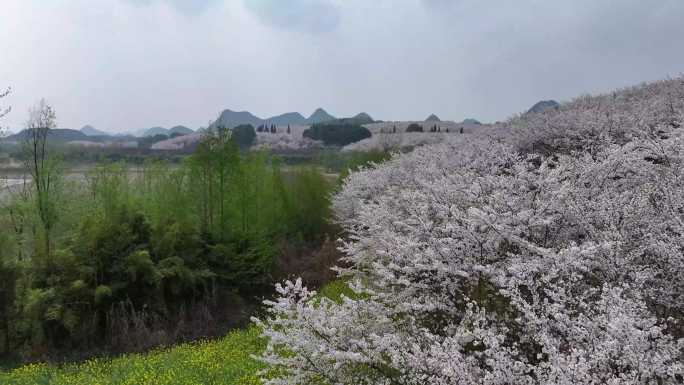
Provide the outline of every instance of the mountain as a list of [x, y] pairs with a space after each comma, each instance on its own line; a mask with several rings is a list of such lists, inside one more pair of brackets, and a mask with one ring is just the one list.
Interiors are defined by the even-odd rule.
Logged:
[[195, 132], [191, 129], [187, 127], [180, 125], [173, 127], [168, 131], [170, 135], [174, 134], [187, 135], [194, 133]]
[[219, 127], [220, 126], [229, 128], [233, 128], [240, 125], [246, 124], [250, 124], [255, 127], [259, 125], [264, 123], [264, 120], [258, 117], [247, 111], [234, 111], [227, 109], [221, 113], [219, 117], [210, 127], [211, 128]]
[[362, 112], [350, 119], [352, 119], [358, 123], [356, 124], [367, 124], [374, 123], [374, 121], [372, 117], [368, 114], [364, 112]]
[[318, 124], [329, 125], [335, 124], [348, 125], [361, 125], [373, 123], [375, 122], [372, 117], [368, 114], [364, 112], [358, 114], [353, 117], [347, 118], [341, 118], [322, 122]]
[[298, 112], [291, 112], [276, 116], [266, 119], [266, 124], [274, 124], [278, 126], [293, 125], [302, 125], [306, 124], [307, 119]]
[[210, 127], [224, 126], [229, 128], [233, 128], [240, 125], [249, 124], [255, 127], [264, 124], [274, 124], [278, 126], [293, 125], [307, 125], [335, 120], [336, 119], [320, 107], [308, 118], [306, 118], [298, 112], [290, 112], [263, 119], [247, 111], [234, 111], [227, 109], [222, 112], [219, 117]]
[[440, 118], [435, 115], [436, 114], [432, 114], [424, 121], [429, 122], [441, 122]]
[[477, 125], [481, 125], [482, 123], [475, 119], [471, 118], [465, 118], [462, 123], [465, 124]]
[[[48, 140], [52, 142], [57, 142], [61, 143], [73, 141], [89, 141], [93, 139], [80, 131], [71, 129], [51, 129], [48, 133]], [[6, 137], [5, 140], [9, 142], [20, 142], [26, 140], [29, 136], [29, 130], [23, 130], [16, 134]]]
[[529, 114], [532, 113], [540, 113], [550, 109], [557, 109], [560, 105], [559, 103], [553, 100], [544, 100], [538, 102], [529, 109], [527, 113]]
[[142, 132], [141, 136], [144, 137], [150, 137], [158, 135], [166, 135], [166, 136], [170, 135], [170, 131], [168, 129], [161, 127], [151, 127], [153, 128], [144, 129]]
[[110, 134], [107, 134], [107, 133], [97, 129], [90, 125], [86, 125], [79, 130], [84, 134], [88, 136], [106, 136]]
[[323, 109], [321, 108], [317, 108], [311, 115], [308, 119], [307, 118], [305, 124], [313, 124], [331, 121], [336, 119], [336, 118], [328, 113]]

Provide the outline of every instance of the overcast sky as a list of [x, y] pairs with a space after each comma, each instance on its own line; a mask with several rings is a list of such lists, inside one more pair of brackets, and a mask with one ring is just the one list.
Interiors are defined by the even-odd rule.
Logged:
[[542, 99], [564, 100], [585, 93], [594, 93], [684, 73], [684, 0], [568, 0], [562, 1], [384, 0], [0, 0], [0, 88], [11, 85], [13, 92], [0, 106], [10, 103], [14, 110], [0, 124], [15, 129], [23, 127], [29, 105], [44, 96], [57, 110], [59, 127], [79, 128], [87, 123], [110, 132], [181, 124], [194, 128], [205, 125], [223, 109], [248, 110], [262, 117], [297, 110], [307, 116], [320, 105], [336, 116], [349, 116], [365, 110], [377, 119], [394, 120], [423, 119], [433, 112], [443, 119], [460, 120], [469, 116], [485, 121], [502, 120]]

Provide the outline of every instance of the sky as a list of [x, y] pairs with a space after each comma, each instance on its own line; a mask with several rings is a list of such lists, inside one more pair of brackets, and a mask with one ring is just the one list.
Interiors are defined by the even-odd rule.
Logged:
[[2, 0], [0, 7], [0, 89], [12, 87], [12, 94], [0, 100], [0, 109], [11, 104], [12, 112], [0, 121], [0, 126], [22, 129], [30, 106], [43, 97], [56, 109], [59, 127], [78, 128], [88, 124], [109, 132], [131, 131], [147, 127], [185, 125], [191, 128], [205, 126], [225, 109], [248, 110], [262, 118], [295, 110], [307, 116], [320, 106], [335, 116], [350, 116], [363, 111], [381, 120], [422, 120], [433, 112], [446, 121], [475, 118], [485, 122], [503, 120], [526, 109], [539, 100], [552, 99], [563, 101], [582, 94], [603, 92], [648, 81], [681, 75], [684, 71], [684, 1], [680, 0], [371, 0]]

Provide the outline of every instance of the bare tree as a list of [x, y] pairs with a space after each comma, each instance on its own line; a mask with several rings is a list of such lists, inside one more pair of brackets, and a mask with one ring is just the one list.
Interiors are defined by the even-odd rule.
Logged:
[[[2, 326], [1, 330], [4, 330], [4, 343], [1, 353], [5, 354], [10, 352], [10, 328], [9, 307], [10, 297], [7, 289], [0, 284], [0, 326]], [[11, 108], [9, 107], [6, 108], [0, 107], [0, 118], [2, 118], [10, 112]], [[8, 88], [6, 91], [0, 92], [0, 99], [6, 97], [10, 92], [12, 90]], [[4, 273], [3, 272], [2, 260], [0, 259], [0, 274]], [[0, 128], [0, 140], [4, 133], [1, 125]]]
[[49, 262], [50, 250], [50, 235], [56, 221], [56, 217], [54, 201], [54, 195], [59, 176], [58, 165], [55, 158], [50, 156], [48, 144], [49, 131], [56, 127], [56, 115], [54, 109], [42, 98], [36, 105], [29, 110], [29, 118], [26, 125], [26, 137], [24, 143], [24, 148], [26, 155], [26, 167], [32, 177], [36, 208], [43, 232], [44, 251]]
[[[11, 110], [11, 107], [8, 107], [4, 108], [0, 106], [0, 118], [2, 118], [8, 114]], [[9, 88], [4, 91], [0, 91], [0, 99], [4, 98], [5, 97], [11, 92], [11, 88]], [[0, 127], [0, 137], [2, 137], [3, 131], [3, 129], [1, 125]]]
[[[4, 108], [0, 107], [0, 118], [4, 117], [6, 115], [11, 111], [11, 107]], [[9, 88], [4, 91], [0, 92], [0, 98], [3, 98], [7, 96], [11, 92], [11, 88]]]

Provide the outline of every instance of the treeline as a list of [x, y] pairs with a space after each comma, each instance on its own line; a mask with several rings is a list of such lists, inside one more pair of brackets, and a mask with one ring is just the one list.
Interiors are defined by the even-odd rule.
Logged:
[[328, 146], [343, 146], [363, 140], [372, 136], [371, 132], [366, 128], [360, 125], [351, 123], [335, 123], [325, 123], [315, 124], [303, 132], [303, 136], [310, 139], [323, 141], [324, 144]]
[[244, 153], [227, 131], [207, 135], [195, 152], [180, 165], [149, 161], [132, 171], [123, 164], [101, 164], [88, 173], [83, 182], [64, 179], [59, 160], [48, 151], [31, 152], [25, 162], [34, 180], [5, 203], [0, 214], [0, 353], [45, 357], [55, 352], [130, 351], [185, 339], [218, 335], [245, 317], [244, 304], [260, 302], [252, 299], [270, 292], [274, 281], [290, 274], [307, 272], [313, 281], [327, 279], [330, 265], [335, 262], [336, 249], [330, 240], [336, 231], [329, 223], [331, 182], [313, 167], [284, 172], [277, 159], [264, 152]]

